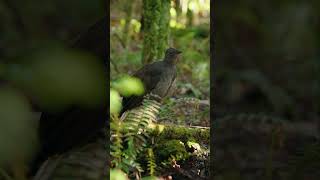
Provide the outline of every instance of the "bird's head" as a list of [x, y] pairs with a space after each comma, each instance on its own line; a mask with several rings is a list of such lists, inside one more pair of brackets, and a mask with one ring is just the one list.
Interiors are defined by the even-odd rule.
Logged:
[[167, 49], [165, 53], [165, 58], [164, 60], [171, 63], [176, 64], [178, 61], [180, 57], [180, 55], [182, 52], [174, 48], [171, 48], [171, 47]]

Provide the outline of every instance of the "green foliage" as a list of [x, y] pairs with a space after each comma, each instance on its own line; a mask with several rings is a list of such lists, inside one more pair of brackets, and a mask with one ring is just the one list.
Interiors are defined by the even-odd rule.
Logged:
[[202, 149], [199, 143], [191, 141], [189, 141], [186, 143], [188, 148], [190, 148], [194, 149], [197, 154], [199, 154], [200, 151], [201, 153]]
[[199, 98], [205, 98], [209, 95], [208, 91], [209, 83], [210, 66], [209, 33], [209, 26], [198, 26], [196, 27], [191, 27], [183, 29], [172, 29], [172, 36], [176, 44], [176, 47], [182, 50], [183, 53], [182, 56], [183, 61], [179, 65], [179, 69], [178, 67], [179, 74], [183, 74], [183, 76], [188, 77], [188, 82], [183, 81], [180, 83], [185, 84], [191, 84], [195, 87], [196, 91], [200, 91], [201, 92], [194, 95]]
[[[180, 17], [174, 15], [169, 13], [168, 17], [171, 22], [174, 21], [180, 25], [179, 28], [175, 25], [168, 29], [169, 35], [164, 42], [168, 45], [183, 51], [181, 60], [178, 65], [178, 82], [183, 84], [190, 83], [201, 93], [196, 93], [196, 97], [203, 99], [208, 99], [209, 95], [209, 79], [210, 66], [209, 61], [210, 57], [209, 42], [210, 33], [208, 12], [209, 8], [207, 0], [203, 1], [193, 0], [190, 6], [187, 1], [171, 2], [172, 6], [168, 1], [156, 1], [146, 0], [141, 3], [137, 3], [133, 11], [132, 22], [135, 22], [143, 14], [142, 31], [130, 33], [131, 41], [129, 45], [125, 48], [121, 45], [123, 40], [120, 37], [124, 31], [123, 28], [126, 16], [126, 12], [122, 12], [126, 5], [119, 2], [114, 4], [115, 9], [113, 14], [119, 14], [119, 16], [111, 26], [111, 38], [110, 42], [112, 43], [110, 56], [112, 60], [111, 77], [113, 79], [117, 78], [122, 73], [130, 73], [134, 70], [142, 66], [146, 61], [140, 61], [149, 55], [144, 52], [148, 53], [153, 57], [149, 61], [157, 60], [163, 57], [164, 49], [157, 54], [157, 48], [163, 42], [157, 39], [161, 28], [158, 22], [159, 17], [152, 17], [160, 15], [162, 19], [165, 19], [167, 13], [159, 13], [160, 9], [155, 11], [155, 8], [164, 7], [160, 5], [169, 6], [163, 10], [168, 11], [174, 11], [175, 8], [183, 11]], [[196, 25], [189, 26], [185, 26], [185, 10], [184, 8], [189, 6], [195, 12], [194, 14]], [[134, 29], [133, 24], [130, 26]], [[166, 33], [162, 33], [164, 36]], [[151, 45], [145, 45], [149, 43]], [[117, 71], [115, 68], [117, 65]], [[119, 7], [121, 7], [119, 12]]]
[[183, 142], [185, 143], [189, 141], [192, 141], [197, 142], [203, 144], [209, 144], [210, 134], [210, 133], [208, 130], [195, 128], [188, 128], [182, 127], [176, 126], [178, 127], [172, 126], [170, 126], [165, 128], [161, 135], [161, 138], [158, 140], [161, 141], [167, 139], [179, 139]]
[[[158, 129], [153, 130], [149, 129], [150, 125], [154, 121], [155, 121], [160, 108], [160, 104], [154, 100], [152, 95], [147, 95], [143, 101], [142, 106], [127, 112], [121, 120], [113, 115], [111, 121], [111, 143], [112, 168], [120, 168], [126, 173], [130, 175], [143, 173], [146, 174], [145, 170], [147, 170], [149, 175], [156, 175], [157, 169], [167, 168], [174, 162], [187, 160], [192, 154], [187, 150], [193, 148], [196, 153], [194, 155], [200, 154], [204, 152], [203, 147], [198, 143], [209, 142], [209, 135], [208, 131], [183, 127], [166, 127], [162, 132], [154, 132]], [[187, 143], [190, 147], [185, 146]]]
[[4, 75], [6, 79], [25, 92], [32, 100], [35, 103], [43, 109], [56, 110], [61, 110], [75, 104], [85, 106], [95, 106], [104, 103], [104, 97], [106, 97], [105, 78], [104, 70], [102, 64], [94, 57], [85, 53], [72, 50], [65, 49], [57, 45], [49, 45], [46, 47], [42, 48], [30, 55], [20, 59], [15, 63], [8, 63], [6, 71]]
[[122, 171], [119, 169], [110, 169], [110, 180], [128, 180], [128, 178], [126, 174]]
[[158, 180], [158, 178], [154, 176], [146, 176], [148, 177], [144, 177], [140, 180]]
[[181, 86], [179, 87], [184, 88], [190, 90], [192, 92], [192, 96], [194, 96], [196, 98], [201, 98], [203, 95], [201, 91], [192, 84], [190, 83], [184, 83], [179, 85]]
[[[171, 140], [179, 140], [185, 144], [189, 142], [199, 143], [201, 150], [204, 139], [200, 138], [206, 138], [205, 143], [209, 142], [209, 133], [185, 127], [176, 127], [172, 128], [169, 126], [167, 131], [167, 125], [154, 125], [151, 121], [164, 116], [176, 124], [179, 123], [176, 119], [187, 124], [195, 122], [200, 123], [204, 118], [208, 119], [208, 110], [207, 106], [203, 109], [198, 109], [199, 99], [208, 99], [209, 95], [209, 37], [208, 10], [204, 6], [208, 7], [208, 0], [202, 1], [194, 0], [190, 1], [148, 0], [144, 0], [135, 3], [132, 13], [131, 22], [127, 37], [123, 38], [128, 20], [128, 5], [119, 2], [112, 4], [111, 13], [111, 40], [112, 46], [110, 55], [112, 60], [111, 77], [113, 80], [123, 76], [120, 74], [130, 74], [136, 69], [142, 66], [142, 64], [162, 58], [166, 48], [171, 46], [183, 51], [181, 60], [177, 67], [178, 71], [179, 93], [177, 90], [177, 97], [197, 97], [197, 100], [189, 100], [190, 104], [186, 105], [187, 99], [183, 102], [174, 103], [166, 105], [161, 108], [162, 115], [158, 116], [158, 111], [160, 107], [154, 107], [155, 103], [147, 99], [142, 106], [134, 110], [127, 112], [118, 120], [112, 120], [120, 131], [116, 131], [112, 132], [112, 145], [116, 146], [111, 151], [118, 150], [113, 156], [114, 160], [111, 166], [120, 168], [132, 178], [150, 175], [152, 176], [144, 178], [152, 178], [164, 172], [162, 170], [171, 168], [172, 163], [181, 160], [186, 160], [189, 155], [195, 156], [187, 151], [193, 148], [185, 146], [179, 150], [185, 153], [176, 153], [176, 147], [168, 147], [164, 146], [159, 149], [155, 147], [159, 143], [167, 142]], [[192, 12], [193, 22], [186, 26], [186, 15], [185, 6]], [[167, 152], [167, 159], [163, 159], [159, 157], [158, 150], [172, 149], [172, 152]], [[131, 38], [127, 47], [123, 45], [126, 38]], [[123, 96], [122, 88], [115, 88]], [[142, 16], [141, 28], [137, 21]], [[185, 106], [177, 109], [175, 105]], [[115, 87], [115, 80], [110, 86]], [[186, 108], [188, 112], [184, 115], [183, 112]], [[176, 13], [173, 7], [175, 5]], [[174, 112], [171, 110], [180, 110]], [[170, 132], [171, 129], [176, 132]]]
[[134, 95], [140, 95], [144, 93], [144, 86], [141, 80], [135, 77], [125, 76], [114, 81], [111, 86], [115, 89], [122, 95], [126, 97]]
[[143, 84], [140, 79], [133, 77], [128, 76], [124, 76], [116, 80], [111, 83], [110, 96], [110, 113], [113, 114], [118, 114], [121, 110], [122, 105], [121, 104], [121, 99], [120, 94], [123, 96], [140, 95], [144, 93], [144, 89]]
[[121, 110], [121, 98], [119, 94], [116, 90], [112, 89], [110, 89], [110, 113], [113, 114], [118, 114]]
[[[125, 96], [134, 95], [139, 95], [144, 92], [143, 86], [140, 80], [136, 78], [125, 76], [111, 83], [111, 87], [115, 88], [110, 90], [110, 105], [111, 123], [110, 121], [112, 143], [110, 147], [111, 151], [110, 153], [113, 158], [112, 162], [114, 167], [120, 168], [128, 174], [133, 168], [139, 172], [143, 171], [136, 159], [137, 154], [145, 144], [145, 140], [143, 135], [137, 134], [140, 126], [144, 129], [149, 123], [144, 121], [140, 122], [135, 116], [128, 115], [129, 120], [125, 123], [117, 117], [121, 109], [121, 103], [120, 94]], [[124, 148], [124, 144], [128, 145], [126, 149]]]
[[153, 176], [155, 175], [155, 170], [157, 166], [156, 164], [154, 155], [153, 150], [152, 148], [148, 148], [147, 151], [148, 155], [147, 156], [148, 162], [147, 167], [148, 165], [148, 170], [150, 175]]
[[110, 146], [110, 154], [113, 158], [112, 163], [113, 163], [115, 167], [120, 166], [122, 159], [122, 151], [123, 147], [122, 142], [123, 144], [121, 129], [122, 131], [122, 122], [117, 118], [118, 117], [113, 115], [111, 119], [112, 120], [110, 123], [111, 133], [111, 137], [113, 140], [111, 145]]
[[158, 143], [155, 148], [158, 159], [169, 160], [175, 159], [177, 161], [184, 160], [189, 157], [189, 155], [184, 144], [184, 143], [179, 140], [174, 139], [174, 140], [165, 141], [161, 142]]
[[[160, 106], [158, 102], [154, 100], [153, 101], [148, 94], [143, 101], [142, 106], [139, 107], [128, 112], [124, 120], [119, 120], [116, 116], [112, 117], [111, 128], [112, 141], [111, 148], [111, 154], [113, 158], [113, 167], [122, 169], [127, 173], [131, 173], [136, 172], [140, 173], [144, 171], [141, 166], [137, 159], [138, 155], [145, 151], [147, 147], [149, 137], [149, 133], [147, 130], [150, 123], [155, 120], [157, 114], [159, 110]], [[152, 159], [152, 152], [149, 157], [149, 168], [150, 172], [154, 173], [155, 164]]]
[[125, 59], [126, 64], [129, 59], [130, 61], [133, 65], [137, 65], [141, 66], [142, 62], [141, 64], [142, 55], [141, 57], [141, 52], [128, 52], [127, 57], [127, 59]]

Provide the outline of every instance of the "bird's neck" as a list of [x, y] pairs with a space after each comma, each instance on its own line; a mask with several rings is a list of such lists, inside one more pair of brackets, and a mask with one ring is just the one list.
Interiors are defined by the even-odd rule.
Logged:
[[175, 65], [174, 61], [175, 63], [174, 59], [166, 57], [164, 60], [165, 63], [169, 65]]

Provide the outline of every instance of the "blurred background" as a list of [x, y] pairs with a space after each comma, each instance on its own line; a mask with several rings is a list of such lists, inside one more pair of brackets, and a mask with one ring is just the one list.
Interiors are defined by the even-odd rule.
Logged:
[[0, 4], [0, 124], [0, 179], [6, 176], [6, 169], [14, 170], [13, 178], [24, 179], [28, 168], [28, 164], [37, 151], [38, 144], [37, 129], [40, 111], [53, 112], [61, 112], [75, 104], [85, 107], [96, 105], [102, 101], [103, 87], [105, 83], [105, 72], [98, 57], [80, 50], [70, 48], [82, 34], [86, 32], [88, 28], [105, 15], [104, 1], [86, 1], [38, 0], [25, 1], [3, 0]]
[[277, 1], [259, 2], [249, 0], [236, 3], [231, 6], [228, 3], [216, 2], [216, 24], [217, 30], [216, 37], [216, 57], [217, 61], [216, 76], [214, 86], [215, 90], [214, 94], [215, 113], [217, 117], [222, 116], [227, 113], [252, 112], [259, 112], [276, 115], [294, 121], [314, 121], [319, 118], [319, 71], [319, 55], [318, 51], [319, 39], [317, 32], [319, 29], [319, 16], [318, 9], [320, 4], [316, 1], [300, 2], [302, 1]]
[[299, 1], [295, 0], [287, 1], [263, 1], [245, 0], [240, 2], [220, 1], [215, 1], [214, 23], [215, 29], [215, 52], [214, 60], [216, 67], [212, 84], [213, 88], [214, 121], [213, 137], [215, 157], [214, 179], [264, 179], [281, 180], [294, 179], [299, 180], [303, 179], [316, 180], [320, 175], [316, 170], [320, 168], [319, 147], [319, 117], [320, 113], [319, 98], [320, 93], [319, 84], [319, 69], [320, 65], [319, 46], [319, 11], [320, 5], [319, 1]]
[[[177, 86], [177, 90], [172, 98], [179, 98], [190, 97], [204, 100], [207, 105], [209, 103], [210, 61], [210, 4], [210, 0], [172, 0], [168, 6], [169, 22], [169, 29], [166, 46], [159, 54], [150, 60], [153, 62], [163, 58], [165, 49], [170, 46], [182, 51], [182, 58], [178, 65]], [[110, 45], [110, 55], [111, 61], [110, 67], [111, 71], [110, 76], [111, 80], [116, 80], [122, 77], [126, 74], [131, 74], [140, 68], [145, 64], [150, 62], [144, 58], [144, 41], [147, 37], [144, 37], [145, 29], [143, 22], [144, 18], [149, 15], [143, 8], [144, 0], [136, 0], [131, 2], [112, 0], [110, 6]], [[183, 117], [185, 113], [177, 112], [170, 112], [174, 104], [168, 105], [173, 101], [167, 100], [168, 108], [162, 108], [164, 112], [162, 114], [170, 118], [162, 117], [175, 123], [209, 126], [209, 107], [207, 107], [196, 117], [186, 116], [189, 118]], [[147, 22], [150, 23], [156, 19], [156, 16]], [[159, 29], [149, 33], [161, 31], [161, 26]], [[165, 16], [166, 13], [160, 13], [159, 16]]]
[[103, 1], [98, 0], [89, 2], [84, 0], [77, 1], [73, 0], [68, 1], [56, 0], [55, 1], [49, 0], [42, 1], [38, 0], [26, 1], [28, 2], [4, 0], [0, 4], [0, 14], [1, 22], [0, 29], [1, 33], [0, 40], [0, 55], [1, 59], [22, 55], [22, 52], [26, 53], [31, 50], [28, 48], [37, 47], [41, 47], [42, 43], [49, 41], [61, 41], [65, 44], [69, 44], [79, 36], [79, 34], [100, 18], [104, 16], [105, 10], [103, 5]]

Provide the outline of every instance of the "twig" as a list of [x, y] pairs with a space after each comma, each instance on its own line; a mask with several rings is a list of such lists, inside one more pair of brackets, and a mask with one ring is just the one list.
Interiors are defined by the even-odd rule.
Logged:
[[114, 68], [117, 73], [121, 73], [120, 72], [116, 64], [113, 60], [113, 59], [110, 58], [110, 61]]
[[126, 47], [125, 43], [117, 33], [114, 33], [114, 36], [118, 39], [120, 43], [123, 48], [127, 48]]
[[[182, 125], [170, 124], [164, 124], [162, 125], [176, 127], [189, 128], [204, 129], [210, 129], [210, 127], [200, 126], [186, 126]], [[160, 125], [159, 123], [158, 125]]]

